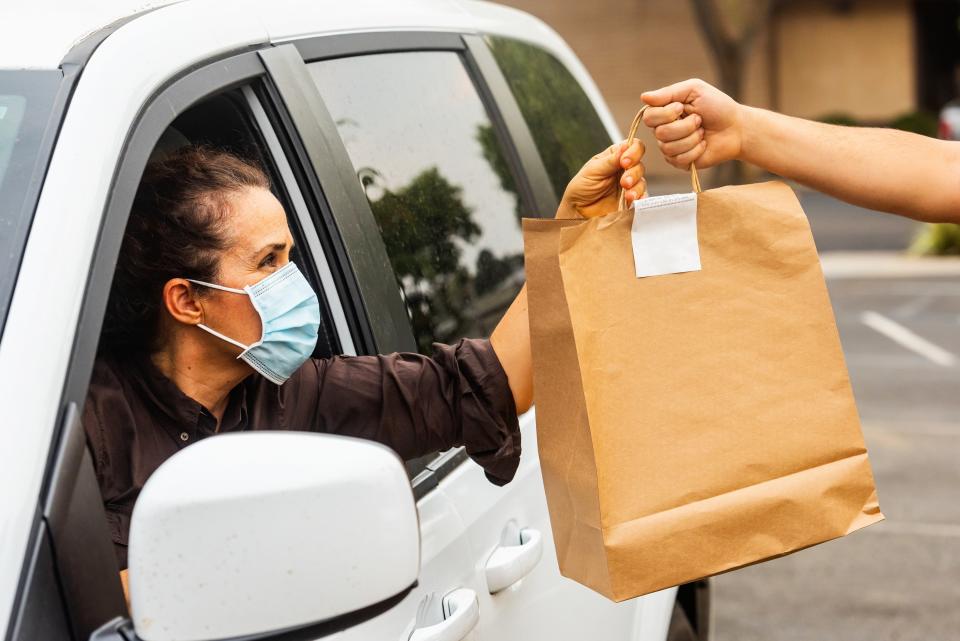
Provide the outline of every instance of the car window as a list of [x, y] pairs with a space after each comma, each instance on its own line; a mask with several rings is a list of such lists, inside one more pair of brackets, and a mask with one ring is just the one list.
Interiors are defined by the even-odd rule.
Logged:
[[588, 159], [610, 145], [612, 141], [601, 119], [580, 84], [563, 64], [550, 53], [534, 45], [517, 40], [491, 36], [486, 40], [512, 91], [541, 155], [556, 194], [563, 194], [568, 182]]
[[464, 336], [487, 337], [523, 284], [523, 248], [520, 220], [526, 213], [492, 122], [459, 53], [436, 51], [379, 54], [318, 61], [308, 66], [341, 135], [378, 224], [421, 352], [430, 354], [432, 342], [452, 343]]

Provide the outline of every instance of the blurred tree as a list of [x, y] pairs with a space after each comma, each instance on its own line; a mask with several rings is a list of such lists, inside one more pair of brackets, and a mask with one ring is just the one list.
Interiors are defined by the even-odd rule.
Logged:
[[720, 87], [738, 102], [742, 99], [745, 64], [758, 36], [769, 24], [775, 11], [781, 2], [777, 0], [691, 0], [692, 5], [700, 28], [715, 60], [720, 78]]
[[457, 242], [470, 243], [480, 234], [481, 229], [472, 219], [472, 210], [462, 201], [462, 187], [451, 184], [435, 166], [424, 170], [401, 188], [393, 190], [381, 185], [380, 173], [366, 166], [357, 172], [365, 188], [395, 273], [404, 295], [417, 341], [422, 352], [429, 353], [433, 341], [448, 341], [459, 336], [459, 331], [464, 322], [464, 313], [473, 297], [470, 275], [461, 263], [461, 251]]
[[925, 225], [913, 242], [909, 249], [910, 253], [921, 255], [960, 255], [960, 225], [945, 223]]
[[[718, 71], [720, 88], [738, 102], [743, 100], [743, 88], [746, 63], [758, 36], [768, 27], [777, 8], [782, 4], [784, 0], [690, 0], [700, 29], [711, 52]], [[730, 163], [728, 182], [743, 182], [743, 168], [739, 162]]]
[[503, 153], [492, 124], [478, 124], [475, 138], [480, 145], [483, 156], [497, 176], [501, 187], [514, 196], [515, 202], [514, 212], [518, 222], [523, 218], [521, 199], [512, 172]]
[[498, 259], [490, 250], [485, 248], [479, 253], [476, 264], [476, 274], [474, 285], [477, 295], [483, 295], [509, 282], [510, 276], [522, 270], [524, 263], [523, 253], [510, 254]]

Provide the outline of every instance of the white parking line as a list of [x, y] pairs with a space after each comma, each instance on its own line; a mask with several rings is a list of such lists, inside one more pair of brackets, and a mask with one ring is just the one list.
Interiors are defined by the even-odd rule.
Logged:
[[860, 317], [862, 322], [869, 327], [882, 334], [904, 347], [926, 358], [932, 362], [943, 367], [954, 367], [957, 363], [957, 356], [921, 337], [902, 325], [885, 316], [873, 311], [864, 311]]

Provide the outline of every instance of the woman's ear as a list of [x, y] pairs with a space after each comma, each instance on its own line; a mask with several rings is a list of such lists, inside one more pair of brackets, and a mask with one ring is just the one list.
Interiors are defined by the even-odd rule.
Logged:
[[189, 325], [196, 325], [203, 322], [203, 309], [199, 302], [197, 289], [194, 285], [185, 279], [175, 278], [166, 282], [163, 289], [162, 296], [164, 307], [173, 319], [181, 323]]

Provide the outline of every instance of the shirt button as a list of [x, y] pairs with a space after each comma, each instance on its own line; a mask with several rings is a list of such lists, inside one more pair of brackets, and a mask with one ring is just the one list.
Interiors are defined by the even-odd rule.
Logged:
[[187, 432], [181, 432], [180, 437], [181, 441], [187, 441], [189, 438], [189, 436]]

